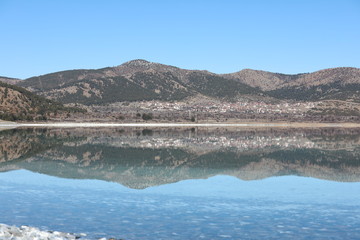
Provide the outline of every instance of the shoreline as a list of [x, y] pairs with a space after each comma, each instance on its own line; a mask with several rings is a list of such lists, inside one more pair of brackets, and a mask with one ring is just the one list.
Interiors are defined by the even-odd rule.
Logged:
[[10, 128], [31, 127], [43, 127], [66, 128], [85, 128], [108, 127], [144, 127], [155, 128], [162, 127], [166, 128], [171, 127], [223, 127], [225, 128], [230, 127], [243, 128], [247, 127], [258, 128], [360, 128], [360, 123], [323, 123], [315, 122], [317, 123], [305, 122], [244, 122], [236, 123], [238, 122], [222, 123], [118, 123], [84, 122], [56, 122], [34, 123], [29, 123], [5, 122], [0, 121], [0, 128], [6, 129]]

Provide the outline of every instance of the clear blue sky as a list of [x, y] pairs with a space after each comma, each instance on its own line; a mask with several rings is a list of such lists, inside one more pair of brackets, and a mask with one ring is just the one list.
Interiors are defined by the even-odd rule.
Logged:
[[204, 69], [217, 73], [228, 73], [247, 68], [286, 73], [312, 72], [321, 69], [341, 66], [360, 67], [360, 0], [297, 0], [285, 0], [281, 1], [259, 0], [238, 1], [222, 0], [215, 1], [185, 0], [178, 1], [172, 0], [113, 0], [99, 1], [84, 0], [0, 0], [0, 76], [24, 78], [63, 70], [85, 68], [97, 68], [119, 65], [127, 61], [139, 58], [189, 69]]

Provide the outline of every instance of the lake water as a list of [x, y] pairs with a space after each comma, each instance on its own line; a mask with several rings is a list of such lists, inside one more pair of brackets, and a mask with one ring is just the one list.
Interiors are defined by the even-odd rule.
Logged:
[[124, 239], [327, 239], [360, 239], [360, 129], [197, 129], [149, 129], [111, 128], [105, 129], [81, 128], [75, 129], [20, 129], [0, 131], [0, 223], [11, 225], [28, 225], [44, 229], [87, 234], [89, 238], [112, 237]]

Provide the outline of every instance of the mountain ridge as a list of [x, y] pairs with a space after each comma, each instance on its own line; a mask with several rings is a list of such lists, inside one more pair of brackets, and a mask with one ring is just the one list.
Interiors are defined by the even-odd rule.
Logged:
[[[226, 74], [222, 74], [228, 77], [241, 81], [250, 85], [250, 86], [262, 88], [260, 89], [265, 90], [273, 90], [279, 87], [281, 88], [287, 86], [288, 83], [290, 87], [291, 86], [300, 85], [306, 83], [310, 85], [319, 85], [322, 83], [320, 80], [326, 82], [326, 80], [331, 81], [336, 81], [339, 73], [343, 75], [347, 72], [349, 72], [349, 78], [345, 78], [348, 76], [341, 76], [348, 80], [344, 83], [360, 83], [360, 69], [352, 67], [338, 67], [332, 68], [323, 69], [313, 72], [308, 73], [288, 74], [279, 73], [260, 70], [246, 69], [237, 72]], [[269, 79], [273, 80], [272, 82], [273, 86], [261, 85], [260, 80], [264, 79]], [[252, 74], [252, 75], [257, 75], [258, 80], [253, 76], [247, 77]], [[313, 79], [319, 80], [315, 81]], [[263, 79], [260, 78], [263, 77]]]
[[[111, 76], [110, 72], [123, 74], [127, 73], [125, 69], [128, 67], [133, 69], [133, 71], [138, 72], [140, 67], [144, 70], [154, 69], [164, 71], [172, 71], [176, 70], [184, 72], [202, 72], [214, 75], [225, 76], [225, 77], [239, 80], [242, 75], [246, 75], [254, 73], [261, 75], [267, 75], [272, 78], [271, 76], [278, 76], [279, 79], [287, 79], [281, 82], [289, 82], [290, 79], [298, 79], [302, 76], [324, 73], [328, 73], [331, 75], [335, 71], [348, 70], [355, 71], [358, 75], [360, 68], [352, 67], [338, 67], [321, 69], [316, 71], [312, 72], [289, 74], [277, 72], [273, 72], [264, 70], [260, 70], [247, 68], [234, 72], [230, 73], [222, 73], [220, 74], [206, 70], [190, 69], [183, 69], [175, 66], [154, 62], [148, 61], [144, 59], [135, 59], [123, 63], [119, 65], [111, 67], [106, 67], [95, 69], [79, 69], [63, 70], [50, 73], [43, 74], [23, 79], [1, 76], [0, 77], [0, 81], [8, 83], [13, 84], [17, 83], [21, 81], [26, 81], [30, 79], [37, 78], [48, 75], [57, 74], [62, 74], [68, 72], [76, 72], [87, 73], [103, 71]], [[356, 75], [356, 81], [359, 76]], [[308, 82], [310, 80], [307, 78]], [[14, 83], [9, 82], [13, 81]]]
[[134, 101], [151, 100], [174, 101], [181, 100], [192, 96], [201, 95], [213, 97], [221, 99], [232, 100], [241, 95], [246, 94], [257, 94], [261, 92], [242, 83], [227, 79], [215, 74], [206, 71], [181, 69], [176, 67], [162, 64], [149, 62], [145, 60], [133, 60], [115, 67], [110, 67], [93, 70], [89, 70], [83, 69], [57, 72], [30, 78], [18, 83], [19, 86], [24, 87], [43, 96], [65, 103], [99, 104], [123, 101]]
[[[360, 68], [346, 67], [330, 68], [308, 73], [290, 74], [274, 73], [260, 70], [246, 69], [233, 73], [225, 74], [218, 74], [203, 70], [188, 70], [169, 65], [147, 61], [142, 59], [135, 59], [114, 67], [108, 67], [97, 69], [80, 69], [56, 72], [29, 78], [21, 81], [15, 80], [15, 84], [43, 96], [63, 103], [104, 104], [127, 101], [149, 101], [153, 100], [168, 101], [177, 101], [196, 96], [208, 97], [226, 101], [235, 101], [252, 95], [252, 99], [260, 98], [264, 96], [276, 99], [299, 101], [341, 100], [345, 101], [360, 102]], [[0, 78], [0, 81], [11, 81], [5, 78]]]

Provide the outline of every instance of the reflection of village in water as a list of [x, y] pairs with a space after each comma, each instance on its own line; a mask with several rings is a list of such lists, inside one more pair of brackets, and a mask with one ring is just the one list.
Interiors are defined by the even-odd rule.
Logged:
[[266, 136], [252, 136], [254, 137], [245, 136], [236, 138], [223, 136], [216, 137], [214, 136], [210, 136], [206, 137], [192, 137], [179, 139], [173, 138], [154, 138], [148, 137], [140, 140], [132, 139], [127, 139], [127, 141], [123, 141], [119, 142], [119, 146], [124, 145], [129, 145], [133, 147], [148, 148], [162, 148], [166, 147], [181, 148], [193, 148], [197, 147], [200, 149], [206, 149], [213, 150], [219, 148], [235, 148], [240, 151], [245, 151], [245, 150], [262, 148], [273, 147], [280, 147], [311, 148], [315, 147], [315, 143], [309, 140], [303, 136], [297, 136], [285, 137], [281, 136], [277, 137]]
[[207, 178], [218, 175], [227, 175], [246, 180], [262, 179], [274, 176], [292, 175], [305, 176], [336, 181], [360, 181], [360, 129], [354, 129], [222, 129], [191, 128], [181, 129], [130, 129], [105, 128], [63, 129], [15, 129], [0, 132], [0, 172], [23, 169], [64, 178], [81, 178], [96, 179], [117, 182], [132, 188], [142, 188], [175, 182], [187, 179]]
[[[231, 130], [224, 132], [198, 130], [194, 128], [181, 131], [176, 131], [171, 134], [161, 131], [155, 131], [148, 129], [140, 130], [117, 136], [104, 136], [93, 138], [94, 143], [105, 143], [115, 147], [121, 147], [150, 148], [158, 149], [163, 148], [185, 148], [196, 152], [211, 151], [227, 148], [241, 152], [255, 149], [260, 151], [268, 148], [289, 149], [305, 148], [306, 149], [322, 149], [331, 150], [352, 149], [357, 147], [360, 143], [360, 129], [358, 135], [356, 129], [338, 137], [337, 133], [332, 134], [330, 129], [330, 134], [322, 135], [327, 130], [317, 130], [313, 129], [302, 131], [287, 130], [255, 131], [237, 131]], [[332, 139], [332, 135], [337, 137]]]

